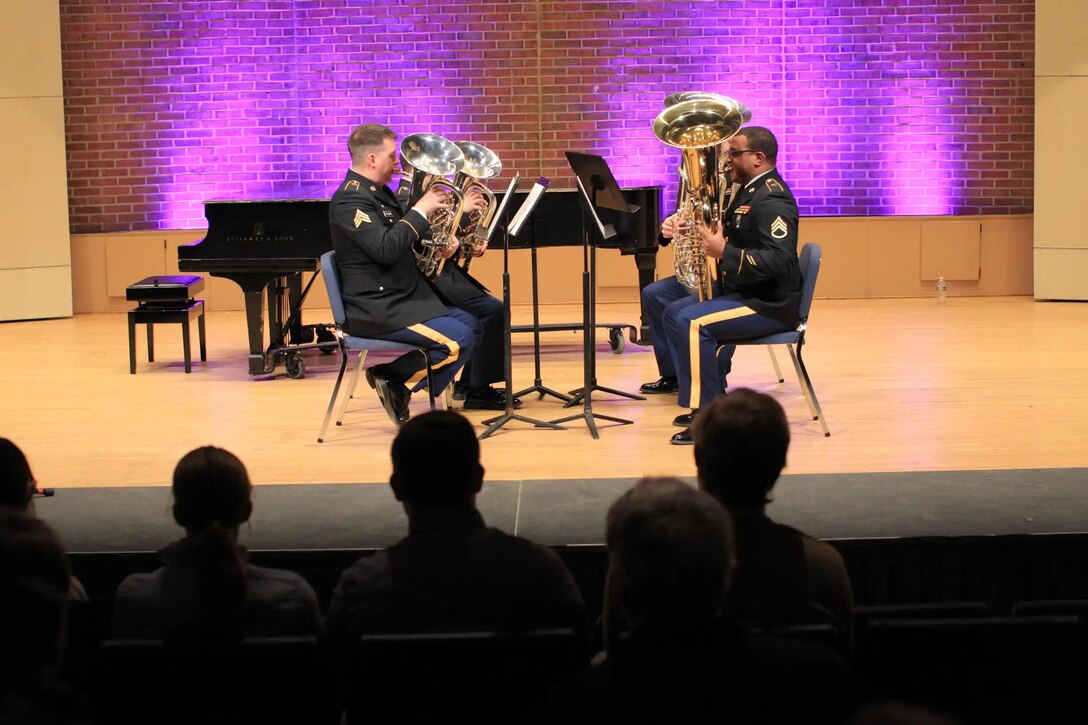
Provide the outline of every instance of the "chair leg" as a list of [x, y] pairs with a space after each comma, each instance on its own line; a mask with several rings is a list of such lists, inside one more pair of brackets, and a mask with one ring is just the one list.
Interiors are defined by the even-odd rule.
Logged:
[[341, 402], [336, 421], [337, 426], [341, 426], [343, 422], [349, 402], [354, 396], [355, 389], [367, 355], [367, 351], [363, 350], [358, 353], [356, 364], [353, 373]]
[[452, 380], [451, 383], [447, 386], [443, 392], [444, 409], [447, 411], [452, 410], [453, 400], [453, 393], [454, 383]]
[[348, 353], [346, 349], [341, 346], [341, 355], [342, 359], [340, 369], [338, 375], [317, 440], [320, 444], [323, 442], [332, 413], [346, 369], [348, 358]]
[[787, 345], [798, 375], [798, 379], [814, 420], [820, 421], [825, 437], [830, 437], [830, 432], [820, 405], [811, 382], [811, 379], [804, 364], [801, 345], [799, 345], [795, 353], [792, 345]]
[[129, 312], [128, 317], [129, 358], [130, 366], [130, 374], [136, 374], [136, 329], [135, 316], [133, 312]]
[[779, 383], [784, 383], [785, 381], [775, 354], [773, 345], [767, 345], [767, 349], [771, 359], [777, 379]]
[[182, 322], [182, 337], [184, 360], [185, 373], [191, 373], [191, 350], [190, 327], [190, 321], [187, 319]]

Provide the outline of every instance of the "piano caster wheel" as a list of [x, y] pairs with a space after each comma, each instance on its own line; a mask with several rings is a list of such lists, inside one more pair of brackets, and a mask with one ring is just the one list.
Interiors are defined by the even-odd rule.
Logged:
[[305, 377], [305, 363], [303, 358], [298, 355], [289, 355], [286, 359], [285, 363], [287, 375], [293, 379], [301, 379]]
[[618, 328], [610, 328], [609, 333], [609, 342], [613, 353], [617, 355], [622, 354], [625, 348], [625, 341], [622, 329]]

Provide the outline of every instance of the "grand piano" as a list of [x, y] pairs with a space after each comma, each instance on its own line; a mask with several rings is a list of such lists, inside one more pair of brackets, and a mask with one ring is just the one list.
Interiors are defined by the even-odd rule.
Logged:
[[[289, 375], [299, 346], [310, 344], [316, 331], [318, 343], [333, 340], [322, 336], [323, 327], [302, 325], [301, 313], [306, 294], [317, 276], [320, 255], [331, 249], [327, 199], [295, 199], [264, 201], [205, 201], [208, 232], [204, 239], [178, 248], [179, 271], [205, 273], [235, 281], [244, 291], [249, 347], [248, 369], [251, 375], [271, 374], [280, 360], [287, 361]], [[615, 218], [602, 220], [616, 225], [617, 236], [607, 244], [635, 257], [640, 290], [654, 280], [660, 212], [661, 186], [623, 189], [626, 200], [640, 209], [633, 215], [616, 214]], [[582, 245], [581, 216], [576, 191], [549, 190], [540, 200], [527, 228], [511, 243], [511, 248]], [[639, 341], [650, 340], [643, 310]], [[303, 272], [315, 273], [303, 288]], [[264, 320], [267, 305], [268, 335], [266, 339]]]

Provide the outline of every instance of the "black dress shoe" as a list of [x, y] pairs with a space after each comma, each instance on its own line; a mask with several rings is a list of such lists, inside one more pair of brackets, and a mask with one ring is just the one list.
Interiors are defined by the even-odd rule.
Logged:
[[410, 417], [409, 406], [411, 394], [403, 383], [391, 381], [375, 371], [374, 367], [366, 369], [365, 375], [368, 383], [377, 393], [379, 399], [391, 420], [398, 426], [402, 425]]
[[678, 379], [674, 376], [664, 376], [657, 381], [650, 383], [645, 383], [640, 386], [640, 392], [648, 394], [665, 394], [678, 392]]
[[693, 445], [694, 443], [692, 436], [691, 429], [687, 428], [671, 437], [670, 442], [674, 445]]
[[385, 388], [384, 384], [380, 386], [378, 385], [377, 381], [380, 376], [373, 367], [364, 369], [365, 379], [370, 387], [375, 390], [383, 407], [385, 406]]
[[678, 415], [673, 419], [673, 425], [680, 427], [690, 427], [693, 423], [694, 416], [698, 413], [698, 409], [694, 409], [691, 413]]
[[410, 416], [409, 404], [411, 399], [411, 393], [404, 383], [390, 381], [386, 381], [388, 391], [387, 395], [387, 399], [391, 401], [391, 405], [395, 419], [395, 423], [399, 426], [406, 422]]
[[458, 381], [454, 383], [452, 399], [456, 401], [464, 401], [465, 399], [468, 388], [468, 384], [464, 382]]
[[[467, 389], [464, 400], [464, 409], [475, 410], [491, 410], [498, 411], [506, 409], [506, 395], [505, 391], [488, 386], [476, 389]], [[512, 405], [515, 410], [523, 405], [520, 399], [515, 398]]]

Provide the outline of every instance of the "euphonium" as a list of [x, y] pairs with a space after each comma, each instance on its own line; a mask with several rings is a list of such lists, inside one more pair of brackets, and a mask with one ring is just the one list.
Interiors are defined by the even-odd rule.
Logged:
[[477, 236], [478, 229], [489, 227], [497, 207], [497, 197], [481, 181], [497, 176], [502, 171], [502, 164], [497, 155], [482, 145], [467, 141], [455, 143], [465, 156], [465, 162], [460, 171], [455, 175], [454, 182], [465, 194], [473, 187], [479, 189], [485, 200], [484, 208], [472, 212], [466, 217], [459, 234], [459, 240], [462, 259], [462, 269], [467, 272], [476, 251], [482, 242]]
[[685, 180], [677, 213], [679, 233], [674, 243], [676, 278], [683, 284], [697, 294], [701, 301], [711, 298], [715, 267], [702, 250], [701, 239], [696, 225], [701, 223], [714, 234], [720, 221], [722, 195], [719, 162], [721, 146], [738, 132], [748, 112], [744, 106], [731, 99], [713, 94], [678, 94], [697, 96], [671, 105], [659, 114], [653, 125], [655, 135], [666, 144], [681, 149], [683, 157], [681, 174]]
[[[460, 149], [448, 139], [432, 134], [413, 134], [403, 139], [400, 149], [401, 157], [413, 167], [413, 188], [418, 185], [424, 192], [435, 186], [446, 188], [451, 197], [451, 207], [433, 210], [428, 219], [431, 229], [430, 239], [421, 240], [421, 249], [415, 251], [417, 266], [427, 279], [432, 279], [441, 273], [445, 260], [441, 255], [442, 250], [457, 244], [457, 232], [461, 219], [464, 201], [463, 191], [445, 177], [459, 170], [463, 166], [465, 159]], [[422, 174], [432, 177], [425, 185], [419, 183], [415, 176]]]

